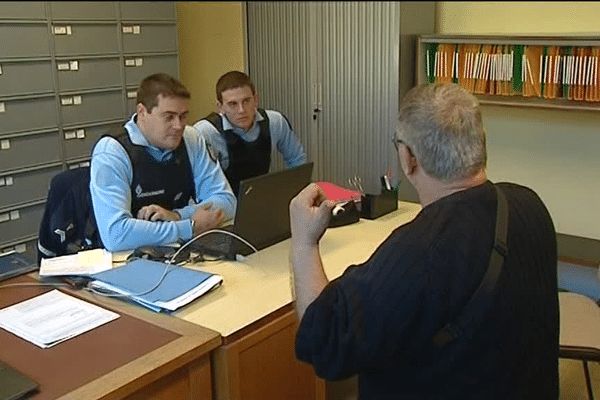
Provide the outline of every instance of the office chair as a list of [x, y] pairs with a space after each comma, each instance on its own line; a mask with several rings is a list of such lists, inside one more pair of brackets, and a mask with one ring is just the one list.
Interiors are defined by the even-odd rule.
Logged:
[[557, 264], [558, 276], [558, 287], [564, 290], [581, 294], [590, 298], [600, 305], [600, 270], [597, 263], [565, 257], [560, 257]]
[[589, 370], [588, 362], [593, 361], [600, 362], [600, 306], [588, 297], [577, 293], [567, 292], [559, 292], [560, 316], [560, 335], [559, 358], [573, 359], [582, 361], [584, 370], [588, 396], [590, 400], [594, 400], [593, 391]]

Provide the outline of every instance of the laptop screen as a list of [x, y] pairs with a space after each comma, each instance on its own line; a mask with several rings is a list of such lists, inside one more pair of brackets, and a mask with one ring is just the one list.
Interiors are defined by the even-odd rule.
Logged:
[[310, 183], [314, 162], [304, 164], [272, 173], [251, 178], [241, 181], [234, 224], [234, 232], [253, 244], [259, 250], [291, 237], [289, 210], [289, 203], [300, 191]]
[[[265, 248], [291, 237], [289, 210], [289, 203], [300, 191], [310, 183], [314, 163], [310, 162], [302, 165], [267, 174], [254, 177], [241, 181], [237, 199], [237, 206], [233, 225], [229, 225], [219, 228], [238, 235], [258, 250]], [[203, 254], [235, 260], [239, 254], [245, 256], [252, 253], [253, 249], [238, 239], [224, 233], [216, 232], [205, 234], [189, 243], [191, 249]]]

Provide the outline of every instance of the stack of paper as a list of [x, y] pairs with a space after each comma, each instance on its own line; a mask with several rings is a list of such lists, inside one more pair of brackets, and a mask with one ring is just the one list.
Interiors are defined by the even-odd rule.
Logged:
[[173, 311], [190, 302], [222, 283], [222, 277], [215, 274], [160, 262], [142, 259], [138, 259], [121, 266], [89, 276], [94, 280], [90, 282], [89, 287], [100, 291], [119, 294], [157, 312], [165, 310]]
[[91, 250], [81, 251], [75, 254], [62, 256], [51, 258], [44, 258], [41, 260], [39, 274], [42, 277], [56, 276], [79, 275], [85, 276], [108, 270], [112, 268], [112, 254], [104, 249], [99, 248]]
[[43, 294], [0, 310], [0, 327], [42, 348], [47, 348], [118, 318], [118, 314], [68, 295], [57, 290], [53, 290]]

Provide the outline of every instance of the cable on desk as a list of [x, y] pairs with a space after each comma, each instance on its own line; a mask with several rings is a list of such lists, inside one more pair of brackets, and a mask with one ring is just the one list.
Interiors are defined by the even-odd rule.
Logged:
[[[221, 233], [229, 235], [239, 240], [251, 248], [253, 252], [258, 253], [257, 248], [240, 236], [232, 232], [220, 229], [211, 229], [201, 233], [194, 237], [186, 243], [179, 248], [171, 257], [168, 261], [170, 264], [174, 261], [179, 252], [192, 243], [198, 239], [208, 234], [213, 233]], [[236, 255], [236, 260], [240, 261], [244, 259], [244, 257], [240, 255]], [[238, 260], [238, 256], [242, 258]]]
[[158, 287], [162, 282], [165, 278], [167, 274], [169, 269], [173, 264], [166, 260], [166, 266], [163, 274], [156, 284], [149, 289], [145, 291], [134, 293], [127, 293], [123, 294], [117, 293], [110, 293], [98, 291], [97, 289], [92, 287], [88, 284], [83, 289], [93, 293], [107, 297], [125, 297], [138, 296], [146, 294], [152, 291]]

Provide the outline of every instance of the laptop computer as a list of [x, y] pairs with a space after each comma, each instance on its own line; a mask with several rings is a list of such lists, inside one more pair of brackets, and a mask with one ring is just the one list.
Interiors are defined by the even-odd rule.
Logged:
[[0, 361], [0, 400], [12, 400], [23, 399], [39, 389], [39, 384], [35, 381], [7, 364]]
[[0, 281], [3, 281], [12, 277], [24, 274], [39, 269], [39, 267], [36, 262], [21, 254], [14, 252], [9, 252], [0, 255]]
[[[220, 229], [230, 231], [251, 243], [258, 251], [291, 237], [289, 211], [289, 203], [300, 191], [310, 183], [314, 163], [310, 162], [298, 166], [254, 177], [241, 181], [237, 201], [237, 206], [233, 225], [228, 225]], [[213, 232], [201, 237], [189, 244], [190, 250], [211, 256], [222, 257], [226, 259], [235, 260], [237, 255], [248, 255], [254, 251], [251, 247], [234, 237], [225, 233]]]

